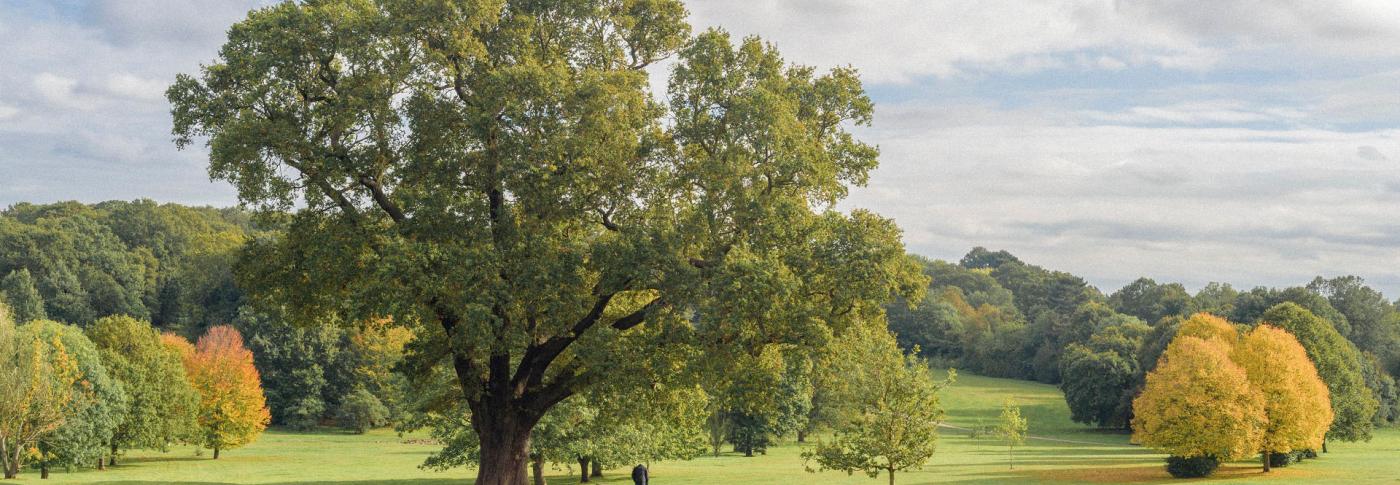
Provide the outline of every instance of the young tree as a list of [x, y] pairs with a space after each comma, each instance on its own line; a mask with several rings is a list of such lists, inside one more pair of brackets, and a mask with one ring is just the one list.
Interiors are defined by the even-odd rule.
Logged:
[[258, 371], [254, 365], [252, 353], [244, 347], [241, 335], [231, 326], [213, 326], [199, 340], [184, 360], [190, 384], [199, 394], [197, 443], [213, 450], [213, 459], [219, 459], [221, 450], [235, 448], [255, 441], [268, 424], [270, 417], [262, 390]]
[[5, 303], [10, 307], [14, 321], [20, 324], [47, 318], [43, 300], [28, 269], [22, 268], [10, 272], [0, 281], [0, 301]]
[[45, 340], [36, 335], [24, 335], [17, 331], [7, 307], [0, 303], [0, 388], [5, 391], [0, 393], [0, 466], [6, 479], [16, 478], [21, 466], [32, 448], [43, 438], [61, 427], [69, 416], [84, 406], [91, 396], [81, 392], [77, 384], [83, 376], [76, 361], [66, 350], [61, 339], [53, 338]]
[[43, 476], [47, 476], [48, 469], [53, 466], [73, 467], [100, 466], [113, 433], [126, 411], [128, 399], [121, 385], [109, 375], [96, 347], [77, 327], [39, 319], [19, 327], [21, 337], [49, 342], [57, 339], [76, 363], [80, 377], [74, 384], [74, 393], [82, 397], [60, 427], [39, 439], [39, 447], [42, 455], [41, 470]]
[[[1223, 340], [1216, 338], [1207, 340], [1183, 334], [1171, 342], [1153, 371], [1147, 375], [1143, 392], [1134, 402], [1133, 439], [1145, 446], [1160, 450], [1178, 458], [1203, 458], [1215, 463], [1243, 458], [1258, 451], [1267, 420], [1264, 411], [1263, 394], [1252, 388], [1245, 370], [1230, 359], [1230, 348]], [[1202, 471], [1208, 474], [1214, 466]]]
[[[1294, 303], [1286, 302], [1271, 308], [1261, 316], [1261, 321], [1286, 331], [1294, 336], [1303, 347], [1321, 379], [1327, 386], [1334, 418], [1326, 438], [1347, 441], [1370, 440], [1373, 420], [1380, 405], [1366, 385], [1363, 375], [1361, 355], [1354, 345], [1339, 333], [1326, 321]], [[1321, 450], [1326, 451], [1325, 440]]]
[[889, 484], [895, 485], [895, 472], [920, 468], [935, 453], [939, 426], [945, 416], [937, 393], [955, 380], [955, 373], [950, 370], [947, 380], [940, 382], [934, 380], [926, 362], [913, 355], [900, 358], [898, 349], [891, 347], [875, 369], [872, 381], [861, 384], [860, 416], [838, 429], [831, 441], [819, 440], [815, 447], [802, 453], [805, 462], [816, 462], [818, 468], [806, 467], [811, 472], [830, 470], [843, 471], [849, 474], [860, 471], [873, 478], [887, 472]]
[[1014, 448], [1023, 444], [1026, 438], [1028, 427], [1027, 421], [1021, 414], [1020, 407], [1013, 405], [1012, 400], [1008, 399], [1003, 404], [1000, 420], [997, 426], [997, 431], [1002, 437], [1008, 447], [1009, 468], [1014, 469]]
[[1269, 325], [1259, 325], [1249, 332], [1235, 349], [1232, 356], [1246, 372], [1251, 387], [1263, 394], [1266, 423], [1259, 447], [1265, 472], [1270, 471], [1271, 455], [1277, 453], [1285, 454], [1297, 450], [1315, 450], [1320, 448], [1333, 419], [1327, 387], [1318, 376], [1304, 349], [1292, 335], [1285, 331]]
[[[523, 0], [334, 0], [283, 4], [255, 11], [232, 27], [219, 59], [196, 76], [182, 75], [168, 91], [179, 146], [208, 136], [211, 176], [234, 183], [244, 204], [269, 211], [296, 208], [284, 237], [253, 243], [242, 276], [245, 286], [308, 314], [342, 313], [348, 322], [383, 314], [413, 325], [424, 350], [453, 370], [479, 441], [478, 485], [524, 484], [530, 431], [552, 406], [607, 379], [608, 363], [629, 358], [628, 350], [610, 344], [642, 325], [671, 327], [672, 345], [742, 346], [759, 339], [813, 345], [822, 341], [805, 337], [846, 324], [845, 315], [874, 313], [897, 292], [920, 293], [925, 282], [905, 257], [894, 223], [860, 210], [846, 215], [829, 209], [877, 165], [877, 149], [857, 140], [847, 128], [869, 122], [873, 107], [851, 68], [825, 72], [787, 64], [774, 48], [753, 37], [735, 46], [729, 35], [715, 30], [691, 38], [680, 1], [546, 3]], [[766, 319], [732, 320], [691, 333], [690, 311], [714, 321], [725, 319], [725, 306], [772, 309]], [[677, 54], [664, 105], [648, 89], [647, 65]], [[602, 317], [623, 300], [640, 303], [618, 318]], [[700, 340], [719, 333], [746, 338]]]
[[109, 443], [110, 465], [116, 465], [118, 451], [134, 449], [165, 449], [172, 442], [189, 436], [194, 426], [199, 397], [188, 381], [180, 352], [165, 345], [160, 334], [146, 322], [122, 315], [99, 319], [87, 328], [87, 334], [97, 348], [110, 376], [120, 383], [131, 401]]

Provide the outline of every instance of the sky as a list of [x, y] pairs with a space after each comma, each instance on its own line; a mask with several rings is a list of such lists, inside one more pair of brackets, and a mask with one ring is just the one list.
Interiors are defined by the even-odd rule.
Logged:
[[[910, 252], [954, 261], [974, 246], [1008, 250], [1028, 262], [1081, 275], [1108, 293], [1142, 275], [1195, 289], [1213, 280], [1241, 287], [1302, 285], [1318, 275], [1357, 274], [1392, 297], [1400, 296], [1400, 101], [1400, 2], [1347, 0], [1328, 2], [1276, 0], [1024, 0], [705, 0], [688, 2], [693, 25], [764, 37], [793, 62], [824, 68], [847, 65], [857, 68], [877, 108], [873, 125], [856, 129], [862, 139], [881, 147], [881, 164], [866, 187], [855, 189], [841, 208], [869, 208], [900, 223]], [[213, 60], [227, 27], [263, 0], [0, 0], [0, 206], [26, 201], [135, 199], [226, 206], [238, 203], [231, 186], [208, 180], [203, 149], [175, 150], [163, 91], [176, 75]]]

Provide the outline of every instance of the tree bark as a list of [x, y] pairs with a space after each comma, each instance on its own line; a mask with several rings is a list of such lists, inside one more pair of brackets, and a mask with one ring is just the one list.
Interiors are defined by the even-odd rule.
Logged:
[[1328, 453], [1327, 442], [1325, 438], [1322, 443], [1322, 452], [1324, 453]]
[[42, 441], [39, 443], [41, 479], [48, 479], [49, 477], [47, 446]]
[[97, 461], [97, 470], [101, 471], [105, 471], [106, 467], [106, 462], [104, 457], [99, 456], [98, 460]]
[[888, 470], [888, 479], [889, 485], [895, 485], [895, 469], [891, 466]]
[[600, 463], [596, 460], [591, 460], [591, 477], [603, 477], [602, 468]]
[[797, 431], [797, 436], [796, 441], [799, 443], [805, 443], [806, 439], [806, 432], [801, 430]]
[[473, 406], [472, 422], [478, 433], [481, 453], [476, 485], [525, 485], [529, 483], [526, 470], [530, 462], [529, 451], [530, 433], [538, 418], [519, 411], [513, 412], [506, 406], [497, 407], [482, 403]]
[[1261, 454], [1262, 458], [1263, 468], [1263, 472], [1268, 473], [1271, 469], [1271, 452], [1267, 451], [1263, 451]]
[[581, 456], [577, 458], [580, 468], [580, 483], [590, 483], [589, 465], [590, 463], [590, 458]]
[[113, 443], [110, 448], [111, 453], [110, 458], [108, 465], [111, 466], [117, 466], [117, 460], [118, 444]]
[[533, 474], [533, 481], [534, 485], [546, 485], [546, 480], [543, 475], [544, 469], [543, 457], [537, 456], [531, 460], [531, 466]]

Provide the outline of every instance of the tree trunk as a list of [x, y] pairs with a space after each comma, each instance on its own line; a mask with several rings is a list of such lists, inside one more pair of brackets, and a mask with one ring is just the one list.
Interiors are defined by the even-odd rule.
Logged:
[[[13, 453], [2, 445], [4, 444], [0, 442], [0, 464], [3, 464], [3, 471], [4, 479], [16, 479], [19, 469], [19, 460], [21, 451], [17, 449]], [[18, 448], [22, 449], [22, 445]]]
[[531, 460], [531, 466], [533, 474], [533, 481], [534, 485], [546, 485], [546, 480], [543, 475], [544, 469], [543, 457], [537, 456]]
[[99, 456], [98, 460], [97, 461], [97, 470], [101, 471], [105, 471], [106, 467], [106, 462], [104, 457]]
[[581, 456], [577, 458], [580, 469], [580, 483], [590, 483], [590, 478], [589, 470], [590, 458]]
[[218, 459], [220, 455], [220, 450], [217, 446], [213, 448], [213, 459], [216, 460]]
[[797, 436], [796, 441], [799, 443], [805, 443], [806, 437], [806, 432], [800, 430], [797, 432]]
[[1271, 453], [1268, 451], [1264, 451], [1261, 453], [1263, 465], [1263, 472], [1268, 473], [1271, 469]]
[[529, 450], [530, 433], [539, 417], [532, 417], [521, 411], [508, 409], [516, 406], [507, 405], [494, 406], [485, 402], [480, 402], [473, 406], [472, 423], [478, 434], [481, 453], [476, 485], [525, 485], [529, 483], [526, 471], [530, 461]]
[[602, 468], [600, 463], [596, 460], [591, 460], [591, 477], [603, 477]]
[[895, 469], [891, 466], [888, 470], [888, 477], [889, 485], [895, 485]]
[[113, 443], [110, 449], [111, 453], [110, 457], [109, 466], [117, 466], [117, 460], [118, 444]]
[[1327, 445], [1327, 441], [1325, 438], [1322, 443], [1322, 452], [1327, 454], [1328, 450]]
[[48, 453], [46, 445], [41, 441], [38, 446], [40, 454], [40, 463], [41, 479], [49, 479], [49, 470], [47, 464]]

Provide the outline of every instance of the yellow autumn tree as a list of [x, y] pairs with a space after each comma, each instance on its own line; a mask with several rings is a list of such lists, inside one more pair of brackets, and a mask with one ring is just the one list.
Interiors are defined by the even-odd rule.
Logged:
[[1176, 337], [1190, 336], [1206, 340], [1217, 339], [1226, 345], [1227, 349], [1235, 347], [1239, 340], [1239, 333], [1235, 326], [1223, 318], [1205, 312], [1195, 314], [1183, 322], [1177, 332]]
[[61, 340], [56, 337], [48, 341], [36, 335], [25, 337], [18, 332], [5, 306], [0, 303], [0, 465], [5, 479], [15, 479], [26, 458], [33, 454], [35, 445], [41, 438], [62, 426], [69, 415], [80, 409], [91, 396], [79, 384], [81, 376], [76, 359], [70, 355]]
[[234, 448], [253, 442], [268, 425], [270, 418], [258, 371], [254, 366], [252, 353], [244, 346], [242, 337], [234, 328], [224, 325], [210, 328], [190, 351], [187, 341], [182, 346], [178, 337], [167, 337], [166, 345], [183, 349], [188, 379], [200, 396], [196, 442], [213, 450], [213, 458], [218, 460], [221, 450]]
[[1245, 370], [1252, 387], [1264, 396], [1264, 411], [1267, 421], [1260, 446], [1264, 471], [1270, 471], [1270, 454], [1320, 448], [1333, 419], [1328, 388], [1321, 379], [1302, 345], [1287, 331], [1268, 325], [1260, 325], [1248, 333], [1234, 349], [1233, 358]]
[[[1220, 461], [1235, 460], [1251, 455], [1259, 449], [1266, 421], [1262, 394], [1251, 388], [1246, 370], [1231, 360], [1229, 344], [1218, 338], [1203, 339], [1195, 336], [1185, 335], [1174, 338], [1162, 355], [1155, 370], [1147, 375], [1143, 392], [1134, 402], [1133, 437], [1138, 443], [1171, 454], [1174, 460], [1192, 460], [1202, 464], [1198, 471], [1189, 475], [1181, 475], [1170, 460], [1168, 469], [1176, 476], [1197, 476], [1209, 474]], [[1212, 321], [1201, 320], [1197, 322], [1218, 328]]]

